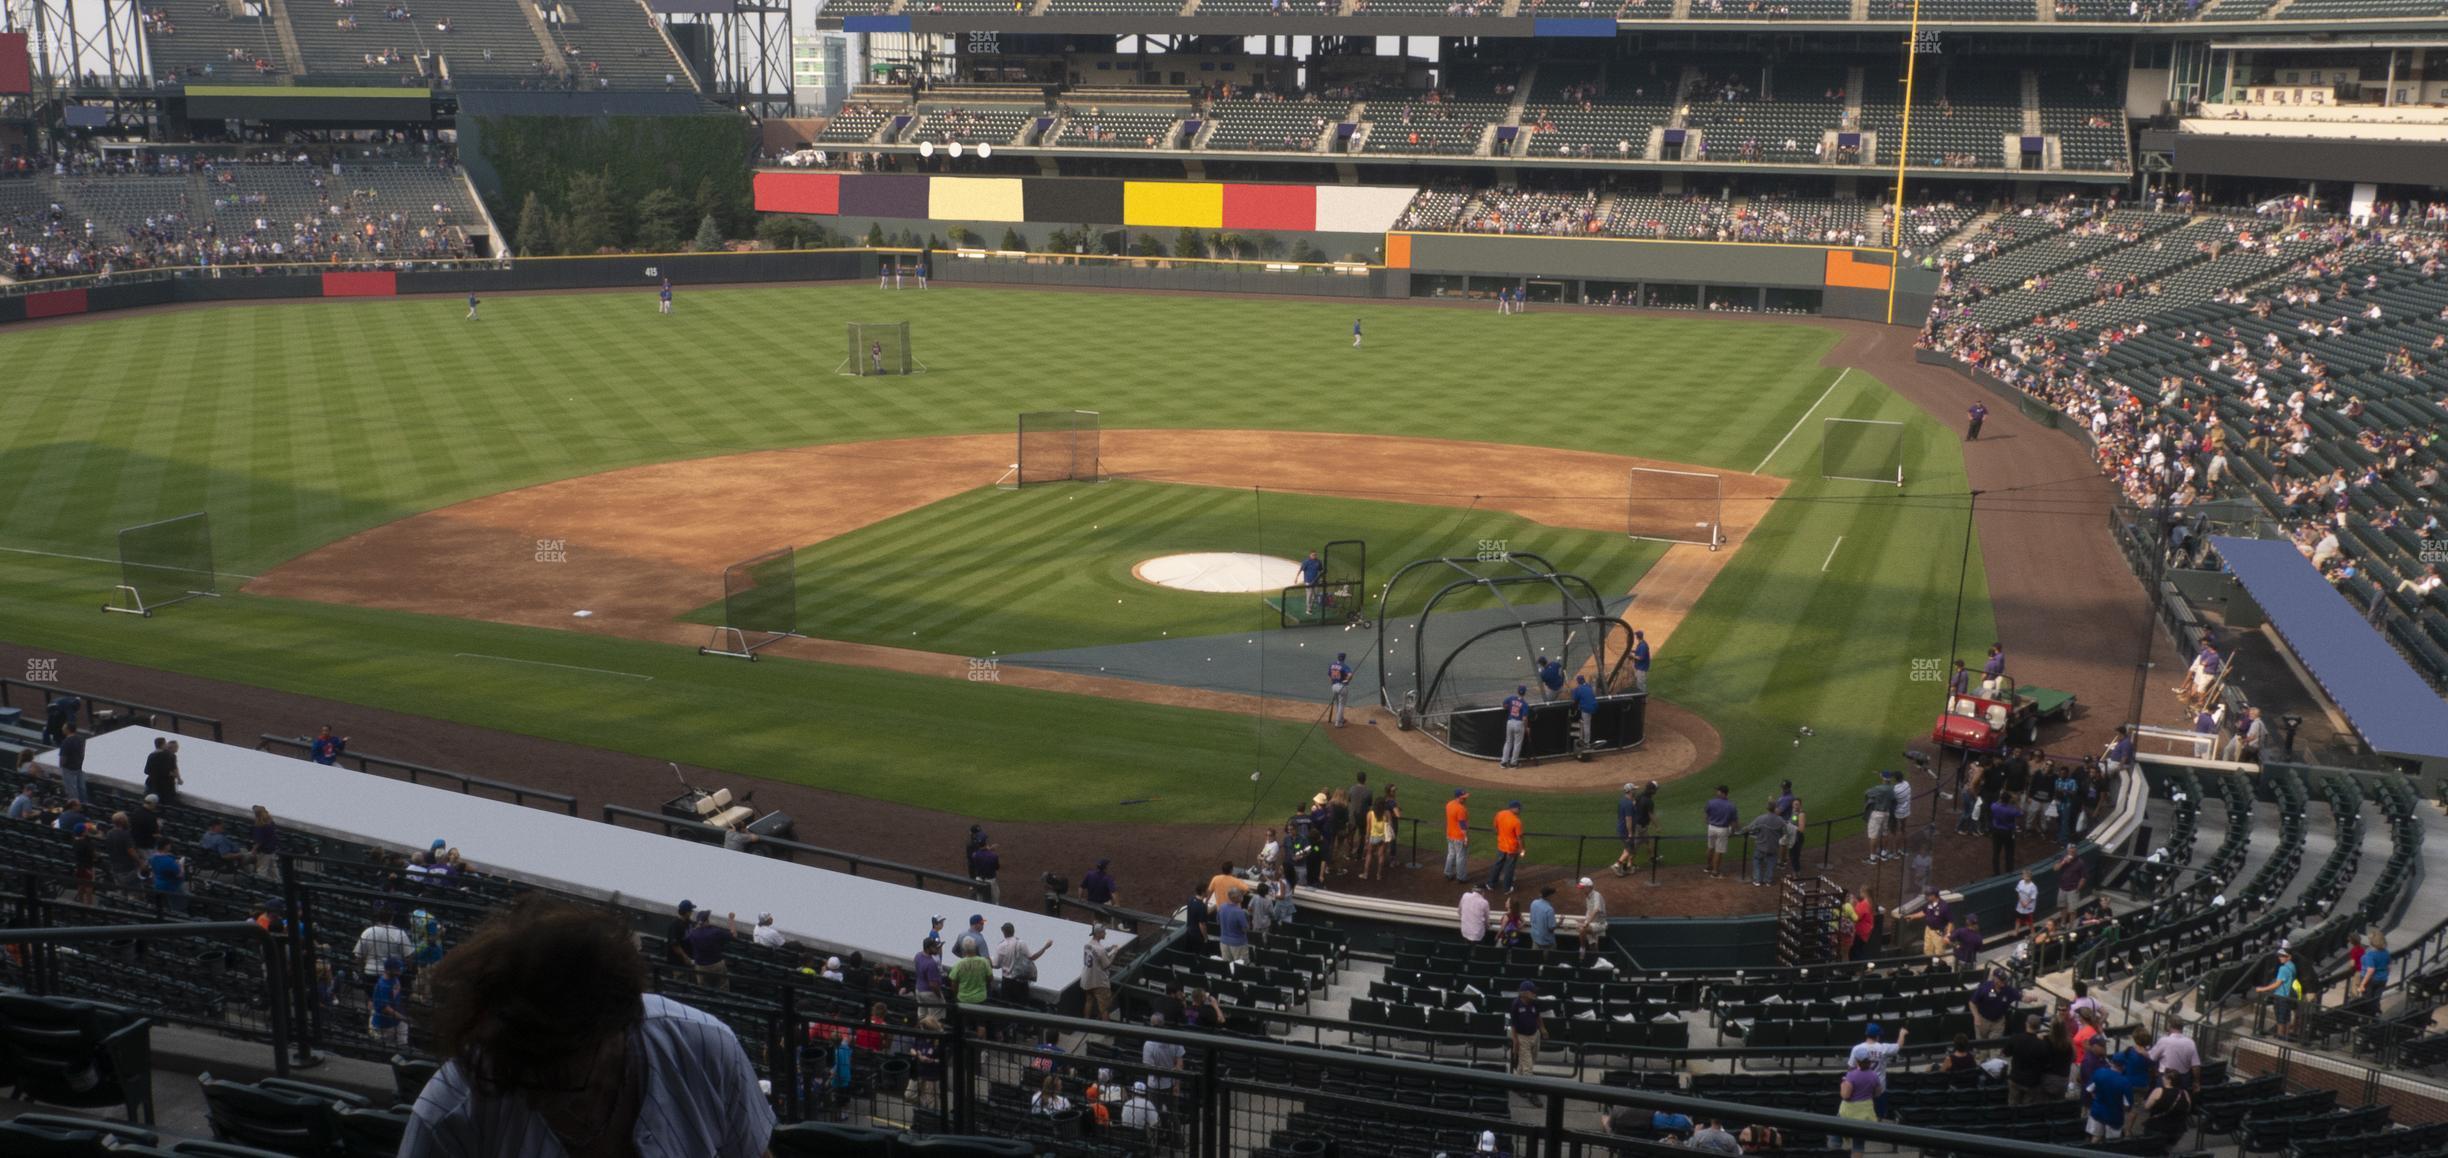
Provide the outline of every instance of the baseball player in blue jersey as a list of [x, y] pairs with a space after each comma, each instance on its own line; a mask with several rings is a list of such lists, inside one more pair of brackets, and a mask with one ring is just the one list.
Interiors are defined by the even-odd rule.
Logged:
[[467, 297], [468, 310], [466, 316], [466, 320], [478, 320], [478, 307], [480, 303], [479, 298], [472, 290]]
[[1363, 335], [1361, 319], [1356, 318], [1353, 328], [1353, 348], [1361, 348]]
[[1516, 693], [1503, 701], [1502, 708], [1504, 715], [1504, 739], [1500, 767], [1518, 767], [1521, 748], [1526, 734], [1527, 714], [1531, 703], [1526, 698], [1527, 686], [1517, 686]]
[[665, 277], [661, 281], [659, 292], [659, 314], [668, 315], [672, 312], [673, 296], [672, 284], [669, 278]]
[[1646, 693], [1648, 675], [1651, 665], [1651, 649], [1642, 630], [1634, 630], [1632, 656], [1636, 691]]
[[1346, 653], [1339, 652], [1328, 668], [1333, 727], [1340, 728], [1345, 727], [1345, 712], [1347, 693], [1352, 670], [1348, 664]]
[[1586, 676], [1576, 676], [1571, 698], [1579, 713], [1577, 728], [1580, 746], [1586, 750], [1591, 746], [1593, 719], [1598, 706], [1597, 692]]
[[1545, 699], [1551, 702], [1561, 698], [1564, 693], [1564, 669], [1560, 659], [1553, 659], [1543, 655], [1538, 658], [1537, 669], [1537, 678], [1544, 688]]
[[1299, 573], [1305, 589], [1307, 611], [1313, 615], [1318, 612], [1321, 605], [1323, 564], [1317, 553], [1312, 550], [1299, 565]]

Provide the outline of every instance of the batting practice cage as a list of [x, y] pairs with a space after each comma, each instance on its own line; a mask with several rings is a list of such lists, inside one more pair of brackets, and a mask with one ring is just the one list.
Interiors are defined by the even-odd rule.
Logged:
[[1284, 628], [1327, 625], [1366, 624], [1367, 574], [1365, 541], [1340, 540], [1327, 543], [1320, 552], [1321, 576], [1318, 585], [1301, 584], [1283, 588], [1279, 594], [1267, 597], [1266, 602], [1280, 612]]
[[1821, 470], [1822, 479], [1903, 485], [1904, 424], [1894, 421], [1839, 418], [1824, 419]]
[[797, 602], [795, 568], [795, 547], [786, 546], [727, 567], [724, 572], [723, 625], [714, 629], [712, 641], [698, 653], [755, 660], [757, 650], [778, 640], [796, 635]]
[[[1418, 727], [1453, 751], [1473, 757], [1498, 758], [1505, 738], [1503, 701], [1525, 686], [1533, 703], [1524, 758], [1570, 754], [1575, 748], [1569, 691], [1576, 677], [1587, 677], [1602, 698], [1592, 746], [1601, 749], [1638, 746], [1646, 694], [1635, 691], [1631, 667], [1631, 630], [1586, 578], [1560, 571], [1535, 553], [1494, 552], [1476, 556], [1416, 560], [1393, 573], [1380, 596], [1377, 627], [1379, 697], [1403, 728]], [[1541, 656], [1561, 663], [1566, 687], [1550, 703], [1536, 670]]]
[[158, 609], [195, 598], [219, 596], [208, 514], [199, 512], [122, 529], [117, 536], [122, 581], [115, 589], [114, 601], [104, 605], [102, 610], [150, 616]]
[[1722, 525], [1722, 479], [1717, 474], [1635, 467], [1629, 472], [1627, 533], [1630, 538], [1705, 545], [1713, 551], [1725, 541]]
[[837, 370], [839, 374], [858, 376], [902, 375], [925, 372], [926, 367], [912, 356], [909, 322], [903, 321], [886, 323], [848, 323], [848, 356]]
[[1079, 410], [1024, 412], [1018, 416], [1016, 460], [997, 484], [1004, 489], [1061, 481], [1097, 482], [1102, 478], [1100, 452], [1100, 412]]

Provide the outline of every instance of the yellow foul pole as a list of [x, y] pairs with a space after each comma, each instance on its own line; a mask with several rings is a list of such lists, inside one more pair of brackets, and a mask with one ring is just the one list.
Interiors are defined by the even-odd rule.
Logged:
[[1886, 313], [1887, 324], [1894, 323], [1896, 284], [1900, 277], [1903, 261], [1901, 239], [1905, 210], [1905, 188], [1910, 129], [1917, 65], [1920, 0], [1913, 0], [1906, 44], [1907, 67], [1900, 124], [1889, 246], [1891, 253], [1890, 283]]

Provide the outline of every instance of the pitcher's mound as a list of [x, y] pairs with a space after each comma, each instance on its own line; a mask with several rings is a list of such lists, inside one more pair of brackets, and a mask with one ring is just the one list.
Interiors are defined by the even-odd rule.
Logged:
[[1240, 593], [1273, 592], [1300, 583], [1299, 565], [1294, 560], [1243, 552], [1204, 552], [1166, 555], [1144, 560], [1133, 567], [1134, 577], [1146, 582], [1175, 589], [1214, 593]]

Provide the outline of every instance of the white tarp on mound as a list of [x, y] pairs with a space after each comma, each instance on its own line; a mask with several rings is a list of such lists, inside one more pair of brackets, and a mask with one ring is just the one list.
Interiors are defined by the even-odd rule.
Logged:
[[1242, 552], [1204, 552], [1167, 555], [1145, 560], [1134, 567], [1133, 575], [1146, 582], [1175, 589], [1217, 593], [1275, 592], [1301, 582], [1298, 563], [1289, 559]]
[[831, 952], [859, 951], [877, 963], [908, 962], [920, 948], [931, 915], [945, 915], [948, 933], [958, 933], [973, 912], [985, 915], [991, 944], [1007, 920], [1032, 947], [1051, 937], [1054, 947], [1039, 960], [1038, 995], [1048, 998], [1077, 980], [1089, 926], [1036, 912], [985, 906], [961, 898], [546, 811], [151, 729], [131, 727], [91, 739], [86, 764], [91, 779], [141, 792], [143, 762], [159, 736], [180, 741], [181, 799], [240, 815], [263, 803], [286, 828], [413, 852], [443, 838], [481, 872], [606, 901], [616, 894], [626, 903], [652, 911], [670, 911], [684, 898], [716, 913], [739, 912], [743, 938], [759, 912], [771, 912], [786, 937]]

